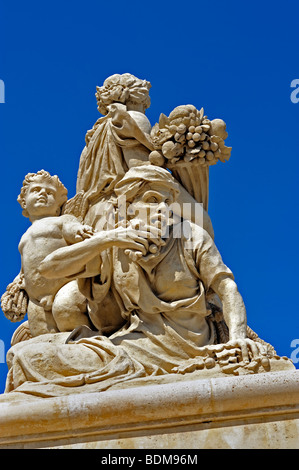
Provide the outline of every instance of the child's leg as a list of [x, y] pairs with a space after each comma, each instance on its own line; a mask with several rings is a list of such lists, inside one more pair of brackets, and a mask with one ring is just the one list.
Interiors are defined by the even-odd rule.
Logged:
[[77, 281], [73, 280], [63, 286], [57, 293], [54, 300], [52, 308], [52, 313], [59, 330], [60, 331], [71, 331], [79, 326], [84, 325], [91, 326], [87, 313], [87, 302], [85, 297], [79, 291]]

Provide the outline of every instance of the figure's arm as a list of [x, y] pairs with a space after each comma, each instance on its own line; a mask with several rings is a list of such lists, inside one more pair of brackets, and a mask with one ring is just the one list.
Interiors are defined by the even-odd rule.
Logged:
[[77, 218], [71, 215], [61, 215], [62, 229], [62, 233], [64, 238], [67, 243], [72, 244], [79, 242], [87, 238], [89, 238], [94, 235], [94, 231], [91, 226], [81, 224]]
[[216, 278], [211, 287], [214, 290], [221, 300], [223, 308], [223, 313], [224, 319], [229, 329], [230, 340], [233, 340], [241, 338], [246, 338], [247, 318], [245, 306], [236, 284], [234, 280], [229, 276], [224, 274]]
[[215, 281], [211, 284], [212, 289], [217, 293], [222, 302], [224, 319], [229, 329], [229, 342], [232, 346], [241, 348], [242, 356], [245, 363], [250, 362], [250, 356], [257, 361], [262, 360], [263, 357], [267, 355], [266, 351], [263, 345], [247, 338], [247, 318], [245, 306], [236, 284], [230, 277], [224, 274], [224, 275], [216, 277]]
[[118, 134], [120, 138], [125, 139], [135, 139], [151, 151], [154, 150], [153, 144], [151, 140], [150, 135], [146, 133], [139, 127], [137, 122], [133, 119], [124, 107], [119, 105], [118, 103], [114, 103], [109, 106], [109, 109], [112, 123]]
[[149, 236], [147, 232], [139, 230], [128, 229], [121, 227], [113, 230], [98, 232], [90, 238], [72, 245], [60, 248], [47, 256], [40, 264], [39, 271], [41, 275], [49, 279], [55, 279], [64, 277], [75, 276], [84, 270], [84, 266], [101, 252], [114, 246], [121, 248], [136, 250], [142, 252], [145, 256], [148, 246], [148, 241], [145, 239]]

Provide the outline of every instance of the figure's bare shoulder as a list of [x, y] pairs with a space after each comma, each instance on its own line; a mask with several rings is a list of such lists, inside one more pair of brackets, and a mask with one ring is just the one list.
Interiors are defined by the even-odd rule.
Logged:
[[197, 248], [200, 246], [206, 245], [208, 242], [208, 244], [212, 244], [214, 243], [211, 237], [207, 231], [202, 226], [191, 221], [187, 221], [190, 227], [189, 232], [189, 240], [195, 245], [193, 246]]
[[149, 120], [145, 114], [141, 112], [135, 111], [128, 111], [128, 113], [135, 121], [141, 130], [146, 134], [150, 134], [151, 130], [151, 124]]
[[60, 215], [59, 218], [62, 224], [67, 223], [72, 223], [81, 224], [79, 220], [74, 216], [70, 214], [62, 214], [64, 215]]

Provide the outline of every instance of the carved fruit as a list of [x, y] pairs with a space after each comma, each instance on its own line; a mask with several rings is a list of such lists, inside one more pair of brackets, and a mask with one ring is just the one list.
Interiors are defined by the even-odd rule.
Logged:
[[175, 125], [170, 125], [168, 129], [169, 129], [170, 132], [174, 135], [178, 130], [177, 126]]
[[224, 140], [227, 138], [228, 134], [226, 131], [226, 123], [221, 119], [215, 119], [210, 122], [210, 129], [209, 131], [210, 135], [215, 135], [219, 136]]
[[162, 152], [164, 156], [168, 159], [172, 159], [174, 157], [178, 157], [182, 152], [183, 147], [182, 146], [179, 142], [175, 143], [171, 141], [168, 141], [164, 143], [162, 147]]
[[217, 149], [218, 151], [218, 144], [215, 142], [210, 142], [210, 148], [214, 153]]
[[210, 357], [210, 358], [205, 359], [204, 362], [205, 366], [207, 369], [211, 369], [211, 368], [215, 367], [216, 364], [214, 359]]
[[189, 140], [188, 142], [188, 146], [192, 148], [195, 147], [196, 144], [195, 143], [193, 140]]
[[187, 128], [186, 129], [186, 125], [182, 123], [182, 124], [179, 125], [177, 129], [178, 133], [183, 134], [185, 133]]
[[152, 165], [161, 166], [163, 166], [166, 161], [166, 160], [162, 154], [160, 152], [156, 151], [152, 151], [149, 156], [149, 160]]

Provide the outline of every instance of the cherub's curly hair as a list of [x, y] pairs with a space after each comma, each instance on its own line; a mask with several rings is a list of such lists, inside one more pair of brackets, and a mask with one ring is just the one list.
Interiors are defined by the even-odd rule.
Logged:
[[126, 73], [124, 74], [114, 74], [106, 79], [102, 87], [96, 87], [97, 89], [96, 95], [99, 112], [104, 115], [108, 114], [108, 107], [111, 103], [116, 102], [124, 104], [129, 101], [133, 103], [142, 104], [144, 105], [144, 110], [148, 108], [150, 105], [149, 89], [152, 87], [149, 81], [139, 79], [133, 75]]
[[67, 200], [67, 195], [68, 191], [60, 180], [57, 175], [51, 176], [50, 173], [44, 170], [41, 170], [36, 173], [28, 173], [25, 177], [21, 191], [17, 199], [23, 209], [23, 216], [28, 217], [29, 215], [26, 209], [25, 202], [26, 195], [28, 190], [31, 183], [38, 179], [45, 180], [57, 187], [57, 196], [59, 199], [59, 204], [61, 208]]

